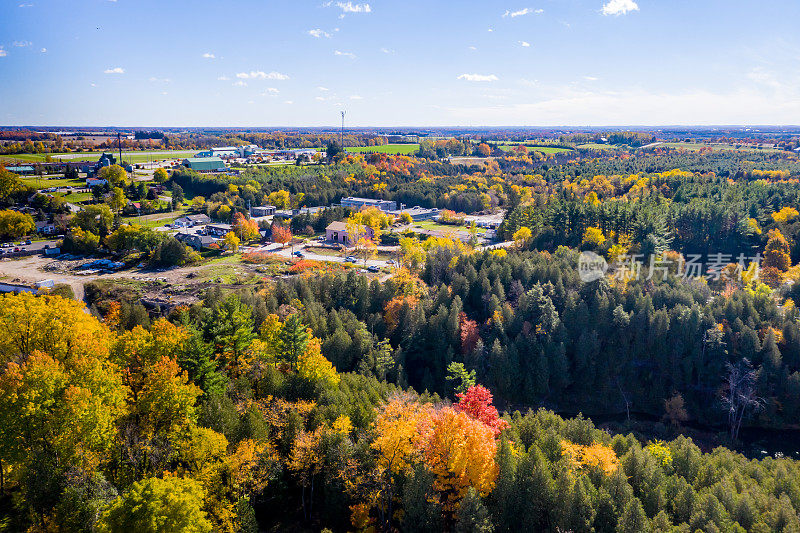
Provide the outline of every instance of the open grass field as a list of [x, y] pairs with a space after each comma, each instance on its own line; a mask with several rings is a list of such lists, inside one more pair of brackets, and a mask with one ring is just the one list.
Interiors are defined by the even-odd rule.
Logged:
[[416, 151], [419, 149], [419, 144], [388, 144], [380, 146], [360, 147], [346, 147], [347, 152], [368, 153], [374, 153], [399, 154], [406, 155]]
[[612, 145], [597, 143], [585, 143], [587, 144], [578, 145], [577, 148], [580, 149], [586, 149], [607, 150], [612, 150], [616, 148]]
[[[567, 152], [571, 151], [571, 149], [559, 147], [547, 146], [525, 146], [530, 151], [537, 151], [546, 154], [551, 154], [556, 153]], [[499, 145], [500, 149], [505, 151], [509, 151], [513, 150], [515, 146], [522, 143], [516, 143], [514, 144], [503, 144]]]
[[57, 187], [85, 187], [86, 185], [84, 180], [74, 180], [61, 178], [49, 179], [43, 178], [39, 179], [35, 177], [24, 177], [20, 180], [27, 186], [38, 189]]
[[[0, 156], [0, 160], [7, 164], [15, 162], [28, 163], [44, 162], [47, 156], [50, 155], [53, 161], [73, 161], [94, 160], [98, 159], [103, 152], [79, 152], [56, 154], [20, 154]], [[123, 159], [127, 162], [135, 164], [140, 164], [145, 162], [179, 158], [180, 159], [191, 157], [200, 150], [179, 150], [181, 151], [156, 150], [152, 151], [123, 151]]]

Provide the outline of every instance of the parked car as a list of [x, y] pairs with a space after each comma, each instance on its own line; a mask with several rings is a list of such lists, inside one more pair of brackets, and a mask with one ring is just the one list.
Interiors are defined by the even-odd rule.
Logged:
[[291, 255], [297, 256], [295, 257], [301, 258], [305, 257], [303, 253], [300, 251], [296, 251]]
[[374, 273], [380, 272], [380, 268], [379, 267], [375, 265], [372, 265], [367, 267], [367, 271]]
[[12, 250], [15, 252], [19, 252], [20, 250], [20, 248], [18, 247], [16, 247]]
[[33, 242], [29, 239], [25, 241], [26, 246], [27, 245], [31, 245], [32, 243]]
[[346, 262], [356, 263], [358, 260], [356, 257], [352, 256], [348, 256], [344, 258]]
[[49, 244], [45, 244], [44, 247], [44, 249], [49, 249], [50, 247], [50, 245]]
[[389, 259], [388, 261], [387, 259], [387, 264], [393, 266], [397, 264], [393, 259]]

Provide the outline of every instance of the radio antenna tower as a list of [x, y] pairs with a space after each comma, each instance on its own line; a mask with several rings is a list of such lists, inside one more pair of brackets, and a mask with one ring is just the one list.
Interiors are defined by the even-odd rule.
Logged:
[[341, 112], [342, 122], [340, 138], [340, 143], [342, 150], [343, 152], [344, 150], [344, 140], [343, 142], [344, 128], [345, 112], [343, 109]]

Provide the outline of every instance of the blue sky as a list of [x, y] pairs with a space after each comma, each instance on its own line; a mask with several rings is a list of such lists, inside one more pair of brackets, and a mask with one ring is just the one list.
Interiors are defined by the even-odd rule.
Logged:
[[800, 124], [800, 3], [796, 0], [745, 1], [731, 0], [588, 0], [418, 1], [318, 2], [304, 1], [0, 0], [0, 125], [187, 126], [322, 126], [338, 124], [340, 109], [346, 109], [348, 125], [419, 126], [467, 125], [482, 126], [724, 124]]

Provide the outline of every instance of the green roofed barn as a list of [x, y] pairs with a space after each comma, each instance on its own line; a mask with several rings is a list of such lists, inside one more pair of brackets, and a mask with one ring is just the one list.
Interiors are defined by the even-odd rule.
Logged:
[[183, 165], [198, 172], [218, 172], [228, 170], [223, 160], [218, 157], [204, 157], [202, 158], [188, 158], [183, 161]]

